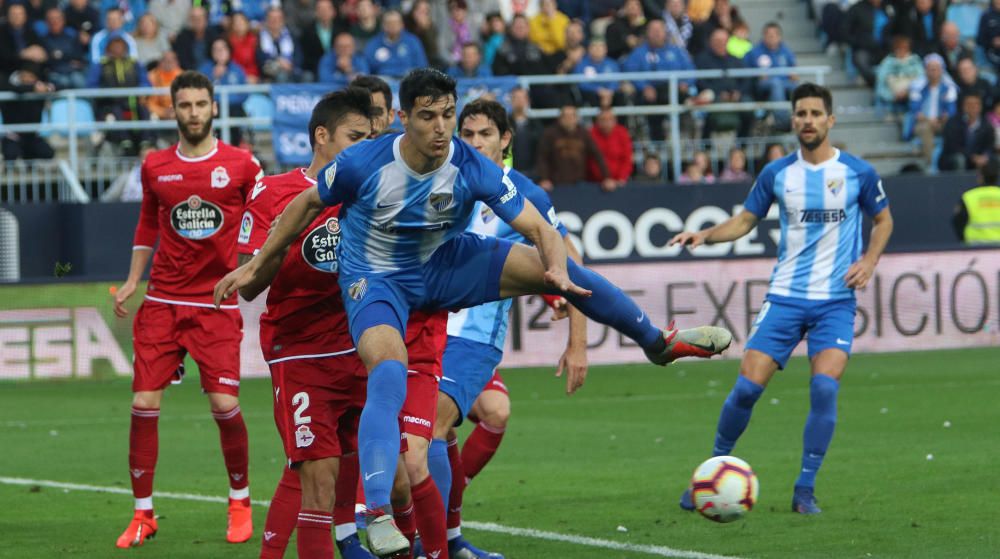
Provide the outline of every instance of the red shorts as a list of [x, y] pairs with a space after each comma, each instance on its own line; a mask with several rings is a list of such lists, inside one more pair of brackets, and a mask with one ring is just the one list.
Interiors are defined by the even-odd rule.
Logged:
[[274, 418], [290, 463], [336, 457], [356, 451], [358, 422], [366, 397], [366, 379], [364, 366], [355, 351], [345, 355], [319, 358], [292, 359], [269, 364], [274, 396]]
[[178, 378], [175, 374], [189, 352], [198, 366], [204, 392], [238, 395], [240, 380], [240, 345], [242, 337], [242, 318], [238, 309], [224, 309], [164, 303], [146, 299], [141, 305], [133, 322], [134, 372], [132, 387], [134, 392], [162, 390]]
[[498, 370], [495, 370], [493, 376], [484, 388], [483, 391], [494, 390], [509, 396], [508, 390]]
[[[420, 437], [430, 441], [433, 434], [433, 425], [436, 418], [439, 380], [442, 374], [442, 360], [447, 338], [447, 313], [442, 311], [430, 313], [417, 311], [410, 315], [406, 339], [409, 362], [406, 398], [400, 414], [400, 428], [402, 434]], [[402, 451], [406, 451], [405, 444]]]
[[436, 418], [439, 377], [424, 370], [416, 370], [410, 369], [408, 372], [406, 397], [400, 414], [401, 424], [401, 433], [423, 438], [430, 441], [433, 435], [433, 425]]

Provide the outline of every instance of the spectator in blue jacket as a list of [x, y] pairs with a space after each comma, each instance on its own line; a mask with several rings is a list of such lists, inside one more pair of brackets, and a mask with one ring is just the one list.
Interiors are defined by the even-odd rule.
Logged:
[[454, 78], [487, 78], [493, 75], [490, 67], [483, 63], [481, 49], [479, 44], [470, 42], [463, 45], [459, 62], [448, 68], [448, 75]]
[[914, 81], [910, 86], [909, 103], [909, 110], [904, 128], [904, 140], [910, 140], [914, 133], [920, 139], [922, 153], [926, 164], [931, 163], [936, 137], [940, 136], [948, 119], [957, 112], [958, 88], [952, 79], [944, 71], [944, 60], [939, 54], [931, 54], [924, 57], [925, 76]]
[[278, 83], [285, 83], [297, 81], [312, 81], [312, 73], [301, 70], [301, 54], [291, 33], [285, 24], [284, 13], [280, 7], [273, 7], [268, 10], [265, 20], [265, 25], [261, 30], [259, 36], [257, 58], [258, 65], [265, 80]]
[[[207, 61], [200, 67], [199, 71], [209, 77], [215, 86], [242, 85], [247, 84], [247, 77], [242, 67], [232, 61], [232, 53], [230, 45], [225, 38], [219, 37], [212, 42], [210, 49], [211, 61]], [[243, 104], [249, 96], [245, 93], [234, 93], [229, 95], [229, 115], [234, 118], [245, 117], [246, 113], [243, 108]], [[230, 144], [239, 145], [243, 138], [242, 129], [233, 127], [230, 133]]]
[[139, 20], [146, 11], [146, 0], [102, 0], [100, 4], [100, 10], [102, 15], [106, 15], [110, 10], [120, 10], [123, 20], [123, 28], [126, 32], [131, 33], [135, 30]]
[[621, 71], [617, 62], [607, 57], [607, 45], [603, 38], [594, 37], [587, 48], [587, 53], [574, 69], [574, 74], [587, 76], [588, 81], [580, 83], [579, 87], [585, 102], [592, 106], [605, 107], [624, 104], [624, 99], [618, 83], [613, 81], [597, 81], [598, 74], [616, 73]]
[[112, 36], [120, 37], [126, 44], [129, 56], [135, 58], [138, 52], [136, 43], [131, 35], [124, 31], [124, 16], [122, 10], [117, 8], [110, 8], [105, 15], [105, 25], [103, 29], [94, 34], [90, 42], [90, 62], [93, 64], [99, 63]]
[[73, 29], [67, 27], [64, 13], [61, 9], [53, 7], [46, 11], [45, 18], [48, 32], [40, 39], [48, 55], [47, 68], [50, 82], [58, 89], [82, 88], [86, 86], [86, 74], [88, 59], [87, 54], [77, 32]]
[[382, 16], [382, 32], [370, 39], [365, 48], [365, 55], [372, 73], [384, 76], [401, 77], [413, 69], [426, 67], [428, 63], [426, 55], [420, 40], [412, 34], [404, 30], [403, 15], [397, 10], [387, 10]]
[[982, 49], [987, 59], [994, 67], [994, 69], [1000, 69], [1000, 0], [992, 0], [990, 8], [982, 14], [979, 24], [976, 41], [976, 45]]
[[344, 85], [358, 76], [371, 73], [366, 59], [361, 53], [357, 52], [354, 36], [346, 31], [337, 35], [334, 40], [332, 49], [321, 58], [319, 63], [317, 80], [322, 83], [326, 83]]
[[[748, 67], [766, 69], [792, 67], [796, 66], [795, 56], [782, 39], [782, 31], [780, 25], [775, 22], [768, 22], [763, 29], [763, 39], [748, 53], [744, 59]], [[796, 85], [797, 77], [793, 75], [773, 76], [762, 76], [755, 81], [753, 94], [757, 100], [776, 101], [787, 101], [791, 92]], [[790, 122], [790, 111], [774, 111], [775, 125], [782, 130], [788, 129]]]
[[[687, 52], [682, 48], [667, 44], [667, 34], [663, 20], [655, 19], [649, 21], [646, 26], [646, 41], [635, 48], [623, 63], [622, 68], [624, 72], [637, 72], [683, 70], [693, 70], [694, 66]], [[626, 89], [626, 93], [635, 96], [635, 104], [650, 105], [666, 104], [670, 103], [668, 82], [635, 80]], [[648, 117], [651, 140], [660, 141], [665, 138], [663, 127], [663, 115], [652, 115]], [[695, 85], [693, 80], [683, 80], [678, 84], [679, 94], [679, 101], [684, 102]]]

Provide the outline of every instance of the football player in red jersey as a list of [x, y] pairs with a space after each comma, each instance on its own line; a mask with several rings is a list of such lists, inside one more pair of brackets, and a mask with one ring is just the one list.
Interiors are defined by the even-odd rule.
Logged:
[[216, 111], [212, 82], [203, 74], [188, 71], [175, 78], [170, 89], [180, 138], [177, 145], [150, 154], [141, 167], [143, 198], [128, 278], [115, 294], [115, 312], [120, 318], [128, 315], [125, 303], [134, 293], [151, 257], [153, 262], [146, 294], [133, 323], [134, 355], [133, 401], [129, 444], [129, 469], [135, 504], [135, 515], [115, 544], [123, 548], [141, 545], [155, 534], [158, 526], [153, 512], [152, 489], [158, 450], [158, 416], [164, 388], [181, 380], [178, 372], [186, 354], [190, 354], [198, 365], [203, 390], [208, 394], [212, 414], [218, 424], [230, 489], [227, 541], [234, 543], [247, 541], [252, 533], [248, 478], [248, 438], [238, 402], [242, 321], [234, 297], [217, 310], [212, 306], [212, 289], [216, 281], [237, 266], [236, 241], [245, 198], [262, 174], [258, 161], [250, 153], [225, 144], [212, 135], [212, 119]]

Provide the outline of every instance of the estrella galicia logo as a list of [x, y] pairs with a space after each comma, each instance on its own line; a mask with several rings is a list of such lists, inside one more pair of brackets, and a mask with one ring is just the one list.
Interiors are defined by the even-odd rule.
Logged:
[[365, 278], [361, 278], [349, 286], [348, 294], [353, 300], [358, 301], [362, 299], [366, 293], [367, 289], [367, 282]]
[[170, 218], [172, 227], [181, 236], [188, 239], [197, 240], [204, 239], [212, 236], [222, 228], [224, 221], [223, 211], [217, 206], [200, 198], [196, 195], [192, 195], [186, 200], [174, 206], [171, 211]]
[[335, 249], [340, 239], [340, 227], [338, 218], [331, 217], [322, 224], [316, 227], [307, 234], [302, 243], [302, 257], [311, 267], [322, 272], [331, 273], [338, 273], [338, 264]]

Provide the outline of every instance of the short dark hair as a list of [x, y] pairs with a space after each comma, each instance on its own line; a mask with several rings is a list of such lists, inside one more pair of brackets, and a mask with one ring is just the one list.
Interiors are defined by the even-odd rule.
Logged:
[[377, 76], [371, 75], [359, 75], [352, 80], [349, 85], [353, 87], [358, 87], [367, 90], [369, 94], [378, 92], [383, 94], [388, 109], [391, 111], [392, 103], [392, 92], [389, 84]]
[[176, 96], [178, 91], [185, 88], [196, 89], [203, 89], [208, 91], [209, 97], [214, 99], [214, 87], [212, 82], [206, 75], [196, 71], [188, 70], [183, 72], [174, 79], [170, 86], [170, 92], [172, 104], [176, 103]]
[[483, 98], [479, 98], [466, 104], [460, 114], [458, 121], [458, 128], [461, 130], [462, 125], [467, 118], [478, 115], [484, 116], [495, 124], [501, 137], [508, 132], [511, 134], [511, 141], [504, 150], [503, 155], [505, 157], [509, 156], [512, 150], [514, 129], [507, 112], [503, 105], [497, 101]]
[[413, 108], [418, 97], [430, 97], [433, 102], [443, 97], [450, 97], [457, 101], [456, 81], [440, 71], [432, 68], [421, 68], [409, 71], [400, 84], [399, 91], [399, 98], [400, 108], [408, 114]]
[[805, 98], [819, 98], [823, 101], [824, 107], [828, 115], [833, 115], [833, 109], [832, 94], [828, 88], [813, 83], [807, 82], [796, 87], [792, 92], [791, 101], [793, 112], [798, 101]]
[[781, 33], [782, 29], [779, 23], [775, 21], [768, 21], [763, 27], [763, 31], [767, 32], [767, 30], [772, 28], [777, 29]]
[[343, 89], [329, 93], [320, 99], [312, 111], [309, 123], [309, 138], [311, 147], [315, 149], [315, 132], [318, 127], [322, 126], [332, 133], [343, 121], [349, 114], [356, 114], [370, 120], [372, 111], [371, 95], [369, 91], [360, 87], [349, 86]]

